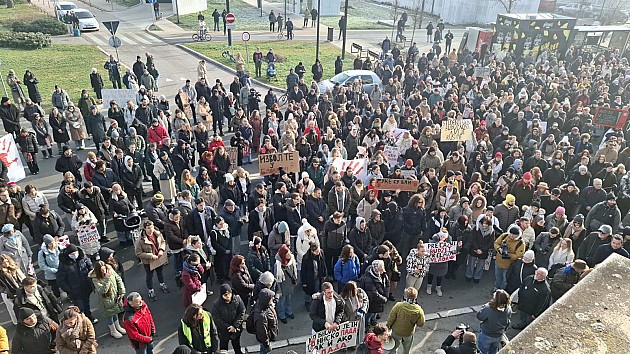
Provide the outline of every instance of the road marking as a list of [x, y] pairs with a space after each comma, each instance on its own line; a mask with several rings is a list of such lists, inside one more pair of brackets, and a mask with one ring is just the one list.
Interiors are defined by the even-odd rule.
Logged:
[[93, 35], [87, 36], [86, 37], [90, 40], [96, 43], [97, 45], [102, 46], [108, 46], [108, 39], [107, 39], [104, 41], [99, 38], [99, 34], [94, 33]]
[[145, 42], [150, 44], [155, 43], [163, 43], [162, 41], [151, 35], [143, 32], [139, 32], [135, 35], [139, 38], [144, 40]]
[[118, 34], [119, 35], [115, 35], [123, 40], [123, 46], [125, 43], [133, 45], [134, 45], [138, 44], [127, 36], [125, 36]]

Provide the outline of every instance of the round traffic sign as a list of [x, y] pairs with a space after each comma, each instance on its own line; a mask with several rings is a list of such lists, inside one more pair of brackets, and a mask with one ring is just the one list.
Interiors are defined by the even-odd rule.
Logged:
[[230, 23], [230, 24], [235, 22], [235, 15], [233, 13], [230, 13], [226, 14], [226, 23]]
[[246, 42], [250, 40], [251, 36], [249, 32], [243, 32], [242, 35], [242, 41]]
[[122, 42], [120, 38], [116, 36], [111, 36], [108, 41], [110, 46], [115, 48], [119, 48], [122, 44]]

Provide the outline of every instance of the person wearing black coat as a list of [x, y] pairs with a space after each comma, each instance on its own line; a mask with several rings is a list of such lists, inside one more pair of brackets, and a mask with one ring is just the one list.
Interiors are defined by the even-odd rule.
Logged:
[[302, 258], [302, 265], [300, 274], [301, 278], [302, 289], [304, 292], [304, 300], [306, 308], [310, 310], [310, 304], [312, 299], [312, 295], [320, 290], [322, 285], [326, 281], [327, 271], [326, 264], [323, 252], [317, 244], [311, 244], [310, 249]]
[[404, 224], [403, 219], [403, 214], [401, 210], [396, 202], [392, 201], [387, 204], [387, 208], [382, 212], [382, 218], [384, 222], [386, 231], [385, 240], [391, 241], [394, 245], [398, 245], [401, 241]]
[[484, 217], [479, 223], [479, 226], [474, 228], [471, 232], [469, 240], [468, 249], [469, 254], [465, 274], [465, 280], [469, 283], [472, 279], [475, 283], [479, 283], [483, 272], [485, 260], [488, 258], [488, 253], [494, 246], [495, 237], [498, 237], [495, 230], [491, 225], [492, 221], [488, 218]]
[[217, 215], [213, 208], [206, 206], [205, 201], [201, 198], [197, 198], [195, 201], [195, 205], [188, 217], [187, 227], [190, 235], [196, 235], [200, 236], [204, 244], [207, 244], [208, 236], [212, 230], [214, 225], [215, 219]]
[[70, 147], [64, 145], [62, 155], [57, 160], [55, 166], [55, 170], [63, 174], [67, 172], [71, 172], [75, 177], [78, 182], [82, 181], [82, 177], [79, 169], [82, 168], [83, 164], [78, 157], [79, 156], [74, 155]]
[[519, 288], [526, 277], [533, 275], [538, 267], [536, 265], [534, 261], [534, 252], [530, 250], [524, 253], [523, 258], [514, 261], [509, 267], [506, 276], [507, 284], [505, 289], [510, 295]]
[[104, 83], [101, 74], [97, 72], [96, 68], [92, 68], [92, 72], [90, 75], [91, 88], [92, 87], [96, 95], [97, 99], [102, 100], [102, 90], [104, 87]]
[[268, 244], [268, 236], [271, 232], [275, 224], [271, 209], [266, 207], [264, 198], [257, 199], [258, 205], [248, 213], [248, 228], [247, 233], [249, 241], [252, 241], [254, 236], [257, 235], [261, 237], [263, 244]]
[[90, 307], [90, 295], [92, 291], [92, 282], [88, 276], [89, 272], [93, 270], [93, 265], [89, 257], [85, 255], [84, 251], [73, 244], [71, 244], [64, 249], [60, 255], [60, 259], [56, 281], [60, 288], [67, 293], [69, 298], [74, 305], [78, 306], [83, 313], [95, 324], [95, 319], [92, 315]]
[[2, 119], [4, 129], [7, 133], [15, 135], [19, 133], [21, 126], [19, 120], [20, 116], [20, 112], [17, 106], [7, 97], [2, 97], [0, 104], [0, 119]]
[[519, 297], [518, 307], [519, 323], [514, 323], [512, 327], [519, 330], [523, 329], [531, 323], [533, 319], [539, 316], [550, 306], [551, 298], [551, 292], [550, 287], [547, 281], [547, 271], [543, 268], [539, 268], [534, 274], [525, 278], [519, 289], [518, 297]]
[[123, 188], [128, 195], [129, 199], [133, 204], [134, 199], [138, 207], [142, 207], [142, 203], [143, 185], [142, 187], [143, 178], [142, 171], [138, 164], [136, 164], [131, 156], [126, 156], [124, 160], [124, 167], [121, 172], [121, 180]]
[[[11, 353], [18, 354], [30, 354], [34, 353], [41, 354], [51, 354], [56, 353], [55, 346], [56, 331], [51, 328], [51, 319], [45, 318], [40, 315], [35, 314], [33, 310], [29, 309], [23, 309], [19, 314], [18, 318], [20, 319], [11, 343]], [[36, 323], [31, 327], [32, 322], [27, 327], [26, 323], [32, 321], [32, 315], [36, 315]]]
[[[441, 345], [441, 349], [445, 351], [446, 354], [478, 354], [479, 352], [476, 343], [476, 336], [471, 332], [464, 332], [463, 330], [457, 329], [453, 333], [449, 335]], [[451, 347], [453, 344], [460, 336], [464, 336], [462, 343], [457, 347]]]
[[363, 276], [359, 279], [358, 284], [367, 294], [369, 299], [369, 303], [368, 312], [365, 317], [366, 325], [369, 324], [375, 325], [376, 321], [376, 315], [384, 311], [384, 306], [388, 301], [390, 285], [389, 280], [385, 272], [384, 262], [381, 260], [374, 260], [367, 268]]
[[213, 89], [212, 94], [208, 102], [211, 110], [213, 119], [213, 133], [217, 135], [217, 124], [218, 126], [218, 135], [224, 136], [222, 131], [223, 127], [224, 103], [223, 99], [220, 94], [218, 90]]
[[39, 105], [41, 105], [42, 100], [38, 85], [39, 82], [35, 75], [29, 70], [26, 70], [23, 79], [23, 83], [27, 86], [28, 95], [31, 100]]
[[[46, 316], [59, 324], [58, 316], [63, 310], [60, 305], [60, 303], [51, 290], [46, 287], [41, 285], [35, 278], [28, 276], [22, 282], [22, 287], [16, 290], [16, 297], [14, 300], [14, 310], [17, 318], [19, 314], [20, 309], [25, 308], [31, 309], [39, 316], [42, 310], [46, 310]], [[30, 299], [34, 297], [42, 300], [34, 302]], [[30, 298], [26, 295], [31, 295], [34, 296]]]
[[[327, 329], [332, 325], [338, 325], [342, 323], [345, 304], [343, 299], [335, 292], [331, 283], [326, 282], [322, 284], [321, 291], [317, 297], [312, 300], [310, 307], [309, 315], [312, 321], [312, 329], [317, 332]], [[335, 308], [334, 319], [332, 323], [326, 322], [326, 312], [325, 301], [335, 301]]]
[[229, 284], [222, 284], [220, 288], [220, 298], [215, 301], [212, 307], [211, 314], [217, 329], [221, 350], [228, 350], [228, 342], [232, 343], [235, 354], [241, 354], [240, 338], [242, 333], [242, 325], [244, 318], [246, 307], [239, 295], [233, 293]]
[[65, 226], [63, 221], [61, 217], [53, 210], [51, 210], [44, 206], [37, 212], [34, 220], [33, 221], [33, 227], [34, 233], [33, 238], [37, 244], [41, 244], [44, 235], [48, 234], [54, 237], [59, 237], [63, 235], [65, 230]]
[[39, 151], [39, 147], [36, 138], [35, 133], [27, 131], [26, 128], [21, 128], [20, 133], [16, 136], [15, 143], [19, 146], [23, 156], [27, 163], [29, 170], [33, 176], [39, 173], [39, 167], [37, 161], [37, 154]]
[[97, 227], [100, 235], [106, 235], [106, 218], [109, 213], [109, 209], [108, 204], [105, 200], [99, 188], [93, 186], [92, 182], [87, 181], [83, 185], [83, 189], [79, 191], [79, 201], [92, 212], [98, 221]]

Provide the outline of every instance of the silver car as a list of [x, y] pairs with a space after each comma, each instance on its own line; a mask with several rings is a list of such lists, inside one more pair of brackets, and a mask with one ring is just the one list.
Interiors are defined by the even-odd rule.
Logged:
[[321, 95], [328, 90], [332, 91], [335, 85], [340, 85], [350, 87], [355, 80], [360, 78], [363, 82], [363, 88], [366, 93], [370, 93], [376, 85], [382, 87], [382, 83], [380, 79], [373, 71], [367, 70], [346, 70], [336, 75], [330, 79], [319, 82], [318, 86]]

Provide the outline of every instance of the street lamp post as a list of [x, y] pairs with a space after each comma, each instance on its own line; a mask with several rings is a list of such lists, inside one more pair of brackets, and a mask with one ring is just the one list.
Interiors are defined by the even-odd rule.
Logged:
[[321, 7], [321, 0], [317, 0], [317, 20], [316, 39], [316, 62], [319, 58], [319, 54], [320, 38], [320, 27]]
[[[228, 28], [227, 31], [228, 46], [232, 47], [232, 30]], [[230, 4], [229, 0], [226, 0], [226, 12], [229, 13], [230, 13]]]
[[345, 20], [343, 31], [343, 38], [342, 47], [341, 58], [345, 60], [345, 53], [347, 33], [348, 21], [348, 0], [345, 0], [344, 9], [344, 22]]

